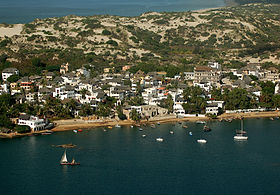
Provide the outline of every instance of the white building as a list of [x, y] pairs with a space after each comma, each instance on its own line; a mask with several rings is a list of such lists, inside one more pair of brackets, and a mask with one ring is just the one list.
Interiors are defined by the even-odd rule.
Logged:
[[2, 79], [3, 81], [7, 81], [8, 78], [13, 75], [19, 75], [19, 70], [15, 68], [7, 68], [3, 70], [2, 73]]
[[24, 115], [20, 115], [18, 122], [18, 125], [25, 125], [30, 127], [32, 131], [44, 130], [46, 125], [45, 121], [43, 120], [45, 119], [39, 119], [38, 117], [27, 115], [29, 114], [22, 114]]
[[206, 112], [206, 114], [218, 115], [220, 109], [223, 109], [224, 103], [224, 101], [207, 101]]

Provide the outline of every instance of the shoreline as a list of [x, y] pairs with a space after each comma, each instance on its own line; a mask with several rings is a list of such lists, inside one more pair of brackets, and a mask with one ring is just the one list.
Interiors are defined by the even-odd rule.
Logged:
[[[280, 117], [280, 112], [276, 111], [270, 111], [268, 112], [261, 112], [239, 113], [225, 113], [217, 117], [217, 119], [212, 119], [208, 117], [192, 117], [176, 118], [176, 116], [171, 116], [168, 118], [157, 118], [147, 121], [143, 120], [138, 123], [137, 124], [143, 125], [144, 124], [153, 124], [158, 122], [161, 123], [167, 123], [186, 122], [186, 121], [190, 122], [194, 122], [202, 120], [203, 121], [215, 121], [227, 119], [240, 119], [241, 117], [246, 118], [261, 118]], [[56, 132], [61, 131], [66, 131], [80, 129], [87, 129], [92, 128], [113, 126], [118, 125], [122, 126], [131, 125], [136, 125], [136, 124], [135, 122], [131, 120], [117, 121], [116, 120], [95, 122], [85, 121], [80, 119], [79, 121], [76, 119], [69, 119], [71, 120], [66, 120], [54, 121], [55, 123], [59, 123], [55, 128], [51, 129]]]
[[[220, 121], [230, 119], [240, 119], [241, 117], [245, 119], [258, 118], [269, 118], [280, 117], [280, 111], [269, 111], [267, 112], [261, 112], [239, 113], [225, 113], [217, 117], [217, 119], [212, 119], [208, 117], [190, 117], [178, 118], [174, 115], [169, 116], [162, 118], [164, 117], [155, 118], [149, 121], [143, 120], [138, 123], [134, 121], [130, 120], [119, 121], [115, 120], [102, 121], [94, 122], [86, 120], [80, 119], [73, 119], [53, 121], [58, 124], [51, 130], [54, 132], [71, 131], [79, 129], [93, 129], [101, 127], [109, 127], [109, 126], [113, 127], [117, 125], [123, 126], [138, 125], [149, 125], [157, 123], [163, 123], [161, 124], [168, 123], [186, 122], [207, 121]], [[32, 132], [26, 133], [12, 133], [8, 134], [4, 133], [0, 133], [0, 139], [9, 139], [27, 136], [31, 136], [43, 133], [49, 130], [43, 130], [41, 131]]]

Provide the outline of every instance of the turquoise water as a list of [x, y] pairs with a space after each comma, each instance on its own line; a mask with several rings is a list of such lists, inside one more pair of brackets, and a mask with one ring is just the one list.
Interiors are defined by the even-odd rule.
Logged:
[[106, 14], [110, 15], [131, 16], [137, 16], [145, 12], [152, 11], [157, 11], [161, 12], [166, 11], [185, 11], [225, 6], [224, 0], [78, 0], [80, 1], [72, 0], [35, 0], [0, 0], [0, 23], [25, 23], [30, 22], [37, 18], [56, 17], [69, 15], [73, 14], [74, 15], [86, 16], [91, 15], [102, 15]]
[[[280, 133], [280, 120], [271, 121], [267, 119], [251, 119], [245, 121], [245, 128], [248, 133], [249, 141], [237, 142], [233, 140], [234, 130], [240, 126], [240, 121], [226, 122], [213, 122], [208, 124], [213, 130], [208, 133], [201, 132], [203, 125], [188, 122], [189, 130], [185, 130], [179, 124], [161, 124], [155, 129], [148, 127], [143, 127], [143, 131], [131, 127], [114, 128], [105, 132], [100, 128], [92, 130], [85, 130], [77, 135], [72, 132], [59, 132], [51, 135], [27, 137], [10, 140], [0, 140], [1, 155], [0, 168], [0, 181], [1, 194], [279, 194], [280, 186], [280, 157], [279, 153], [280, 143], [279, 139]], [[76, 148], [67, 150], [69, 160], [74, 156], [82, 165], [74, 167], [61, 167], [59, 162], [64, 150], [51, 146], [66, 143], [78, 144]], [[207, 139], [208, 143], [199, 145], [196, 140], [201, 138]], [[165, 138], [162, 143], [154, 141], [158, 137]], [[193, 136], [188, 136], [188, 131], [193, 131]], [[169, 134], [170, 129], [174, 131], [174, 135]], [[142, 134], [146, 134], [147, 138], [142, 138]]]

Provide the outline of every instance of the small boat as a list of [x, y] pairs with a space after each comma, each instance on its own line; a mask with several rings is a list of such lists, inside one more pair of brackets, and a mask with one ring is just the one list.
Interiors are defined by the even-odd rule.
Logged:
[[129, 127], [134, 128], [134, 126], [132, 125]]
[[60, 165], [69, 165], [73, 166], [76, 165], [80, 165], [80, 163], [76, 162], [74, 158], [73, 159], [71, 162], [68, 162], [66, 154], [66, 150], [65, 150], [60, 162]]
[[187, 125], [185, 125], [181, 127], [185, 128], [189, 128], [188, 127]]
[[174, 134], [174, 131], [170, 131], [170, 134]]
[[107, 131], [104, 127], [103, 130], [105, 133]]
[[121, 126], [117, 124], [118, 125], [115, 125], [116, 128], [120, 128]]
[[206, 143], [208, 142], [204, 139], [198, 139], [197, 142], [200, 143]]
[[189, 135], [192, 136], [192, 132], [189, 132]]
[[241, 119], [241, 129], [236, 131], [237, 132], [239, 132], [234, 136], [234, 140], [238, 140], [236, 141], [241, 140], [247, 140], [248, 138], [248, 136], [246, 136], [246, 131], [243, 130], [243, 125], [244, 127], [243, 123], [243, 119]]
[[143, 131], [143, 129], [141, 128], [139, 128], [139, 131]]
[[205, 124], [207, 122], [203, 121], [196, 121], [197, 124]]
[[160, 122], [157, 122], [157, 125], [160, 125]]
[[211, 128], [206, 125], [204, 125], [203, 130], [205, 132], [210, 132], [211, 130]]
[[155, 139], [157, 140], [155, 141], [159, 142], [163, 142], [163, 138], [159, 138], [161, 137]]
[[136, 124], [135, 126], [140, 127], [140, 124]]
[[152, 129], [153, 128], [156, 128], [155, 124], [151, 124]]
[[109, 129], [112, 129], [112, 126], [108, 126]]
[[144, 138], [147, 136], [144, 134], [141, 136]]
[[41, 133], [41, 135], [49, 135], [53, 133], [53, 131], [49, 130], [46, 131]]
[[182, 124], [182, 122], [178, 122], [178, 124]]
[[270, 120], [274, 120], [274, 118], [272, 117], [270, 117]]
[[83, 130], [82, 129], [78, 129], [78, 132], [82, 132]]
[[77, 130], [73, 130], [74, 134], [75, 133], [79, 132]]
[[75, 161], [75, 159], [73, 158], [70, 164], [71, 166], [80, 165], [80, 163]]

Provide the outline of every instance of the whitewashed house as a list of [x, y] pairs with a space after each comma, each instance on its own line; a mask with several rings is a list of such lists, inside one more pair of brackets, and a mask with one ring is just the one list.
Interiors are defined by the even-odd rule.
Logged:
[[43, 120], [45, 119], [39, 119], [39, 118], [35, 116], [31, 116], [27, 114], [23, 114], [22, 116], [21, 114], [18, 120], [18, 125], [25, 125], [30, 127], [32, 131], [44, 130], [46, 125], [45, 121]]
[[2, 73], [2, 79], [3, 81], [7, 81], [8, 78], [13, 75], [19, 75], [19, 70], [15, 68], [7, 68], [3, 70]]

